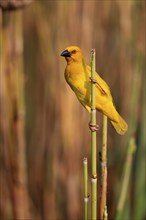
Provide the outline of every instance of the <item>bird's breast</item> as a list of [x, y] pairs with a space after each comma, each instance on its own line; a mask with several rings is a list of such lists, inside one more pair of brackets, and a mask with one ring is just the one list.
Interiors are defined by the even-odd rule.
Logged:
[[81, 68], [78, 67], [77, 69], [75, 68], [67, 67], [65, 71], [65, 78], [68, 84], [69, 84], [71, 88], [75, 93], [78, 98], [81, 102], [86, 99], [89, 99], [90, 93], [90, 88], [91, 88], [90, 86], [89, 79]]
[[65, 78], [67, 82], [71, 87], [75, 89], [82, 90], [84, 89], [86, 83], [86, 79], [85, 78], [84, 73], [83, 73], [81, 68], [76, 68], [72, 67], [72, 68], [67, 67], [65, 73]]

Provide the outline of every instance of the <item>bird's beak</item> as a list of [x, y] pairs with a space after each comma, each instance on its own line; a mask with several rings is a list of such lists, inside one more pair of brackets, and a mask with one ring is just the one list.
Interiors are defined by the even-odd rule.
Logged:
[[71, 53], [67, 50], [64, 50], [61, 54], [61, 56], [67, 57], [71, 57]]

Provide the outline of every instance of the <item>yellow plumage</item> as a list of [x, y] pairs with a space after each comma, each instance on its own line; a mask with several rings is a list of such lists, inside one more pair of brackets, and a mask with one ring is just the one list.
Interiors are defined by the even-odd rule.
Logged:
[[[90, 112], [91, 102], [91, 81], [90, 83], [89, 78], [91, 75], [91, 68], [86, 64], [84, 60], [84, 56], [80, 48], [75, 46], [71, 46], [64, 49], [66, 50], [62, 52], [61, 56], [63, 56], [66, 58], [67, 64], [65, 71], [65, 78], [67, 82], [70, 86], [83, 106]], [[113, 102], [109, 87], [108, 86], [104, 80], [97, 74], [96, 75], [96, 81], [97, 79], [96, 88], [96, 109], [101, 112], [107, 116], [118, 133], [122, 135], [127, 131], [128, 127], [127, 123], [125, 122], [116, 110], [114, 105]]]

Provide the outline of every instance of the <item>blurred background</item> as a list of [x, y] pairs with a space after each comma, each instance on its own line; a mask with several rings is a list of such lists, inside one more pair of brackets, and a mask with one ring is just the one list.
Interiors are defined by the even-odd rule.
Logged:
[[[59, 220], [63, 219], [74, 220], [82, 220], [84, 215], [83, 184], [83, 158], [87, 156], [89, 163], [89, 182], [91, 177], [90, 166], [90, 135], [88, 124], [90, 117], [88, 112], [82, 107], [64, 79], [64, 70], [67, 62], [59, 55], [68, 45], [76, 45], [81, 47], [85, 55], [86, 62], [90, 65], [90, 52], [92, 48], [96, 48], [96, 70], [109, 85], [118, 111], [127, 122], [129, 126], [128, 133], [124, 136], [119, 136], [110, 124], [108, 124], [108, 183], [107, 202], [109, 219], [115, 219], [117, 205], [122, 187], [122, 175], [124, 171], [128, 143], [131, 136], [135, 137], [136, 151], [133, 158], [129, 184], [121, 220], [146, 220], [146, 187], [145, 183], [146, 167], [146, 143], [144, 131], [144, 95], [145, 46], [146, 31], [145, 26], [146, 20], [145, 1], [122, 1], [118, 0], [112, 1], [49, 1], [42, 0], [33, 2], [25, 7], [18, 8], [13, 4], [8, 7], [1, 2], [0, 15], [0, 198], [0, 215], [2, 220], [16, 219], [21, 220], [27, 219], [38, 220]], [[102, 131], [102, 114], [97, 112], [97, 119], [100, 129], [97, 133], [97, 142], [98, 178], [100, 175], [99, 151], [101, 151]], [[100, 189], [100, 181], [97, 185]], [[15, 4], [17, 0], [12, 0]], [[89, 183], [89, 193], [91, 192]]]

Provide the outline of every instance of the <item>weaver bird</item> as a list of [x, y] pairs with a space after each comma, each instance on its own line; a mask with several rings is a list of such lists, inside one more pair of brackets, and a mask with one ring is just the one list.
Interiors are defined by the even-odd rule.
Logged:
[[[79, 47], [75, 46], [68, 46], [61, 54], [61, 56], [65, 57], [67, 64], [65, 71], [65, 78], [67, 82], [76, 95], [81, 104], [90, 112], [91, 110], [91, 83], [89, 79], [91, 76], [91, 67], [86, 64], [82, 50]], [[127, 130], [128, 130], [128, 126], [126, 122], [124, 120], [119, 114], [114, 106], [112, 96], [109, 88], [106, 82], [96, 73], [96, 105], [96, 109], [101, 112], [108, 117], [118, 134], [123, 135], [124, 135]]]

